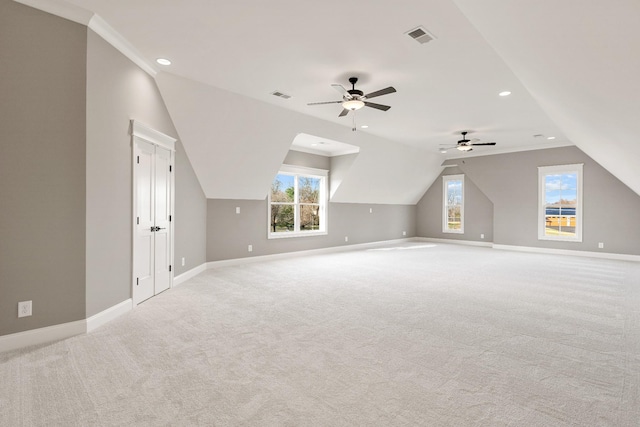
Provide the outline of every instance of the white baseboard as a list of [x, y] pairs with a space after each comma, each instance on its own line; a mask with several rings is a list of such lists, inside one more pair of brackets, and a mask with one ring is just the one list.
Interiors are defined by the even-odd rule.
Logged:
[[2, 336], [0, 336], [0, 352], [8, 351], [30, 346], [61, 340], [86, 333], [91, 332], [121, 315], [126, 313], [132, 309], [132, 300], [128, 299], [86, 319], [50, 326]]
[[488, 242], [474, 241], [454, 239], [434, 238], [416, 237], [415, 240], [419, 241], [423, 241], [437, 243], [457, 244], [471, 246], [490, 247], [494, 246], [492, 242]]
[[546, 248], [520, 246], [497, 244], [493, 244], [494, 249], [514, 251], [548, 254], [563, 255], [607, 259], [640, 262], [640, 256], [636, 255], [622, 254], [603, 252], [596, 252], [586, 251], [570, 250]]
[[415, 237], [399, 239], [373, 242], [331, 247], [316, 249], [257, 256], [208, 262], [207, 269], [239, 265], [250, 263], [269, 261], [283, 259], [289, 259], [293, 257], [299, 257], [355, 250], [359, 250], [369, 248], [383, 246], [389, 244], [396, 244], [410, 241], [414, 241]]
[[32, 330], [0, 336], [0, 352], [8, 351], [30, 346], [61, 340], [85, 333], [86, 331], [86, 320], [81, 320]]
[[105, 310], [97, 314], [86, 319], [86, 333], [91, 332], [103, 325], [128, 312], [133, 308], [133, 304], [132, 299], [128, 299]]
[[173, 287], [177, 286], [194, 277], [203, 272], [207, 269], [207, 262], [200, 265], [177, 276], [173, 280]]

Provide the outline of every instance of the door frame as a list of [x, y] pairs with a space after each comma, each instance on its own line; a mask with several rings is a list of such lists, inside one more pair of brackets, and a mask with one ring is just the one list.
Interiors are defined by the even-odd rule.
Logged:
[[[130, 120], [131, 147], [132, 159], [131, 167], [132, 169], [132, 220], [131, 227], [132, 233], [131, 296], [134, 306], [137, 305], [135, 295], [137, 271], [136, 270], [136, 253], [137, 248], [136, 237], [137, 201], [137, 191], [136, 187], [137, 183], [136, 164], [136, 145], [137, 139], [169, 150], [171, 158], [172, 171], [170, 179], [170, 191], [171, 195], [170, 208], [171, 220], [169, 226], [170, 250], [170, 257], [173, 267], [174, 251], [175, 197], [175, 145], [176, 139], [154, 129], [134, 119]], [[174, 268], [171, 268], [169, 289], [173, 287]]]

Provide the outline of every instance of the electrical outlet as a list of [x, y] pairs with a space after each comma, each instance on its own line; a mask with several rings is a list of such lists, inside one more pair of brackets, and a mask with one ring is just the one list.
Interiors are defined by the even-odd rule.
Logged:
[[248, 252], [252, 252], [253, 248], [252, 245], [248, 245]]
[[482, 239], [484, 239], [485, 235], [483, 234], [481, 234], [480, 237]]
[[182, 257], [181, 260], [181, 265], [184, 266], [185, 266], [185, 257]]
[[236, 214], [240, 214], [240, 207], [236, 207]]
[[32, 301], [24, 301], [18, 303], [18, 317], [24, 317], [31, 316], [32, 314]]
[[402, 234], [404, 236], [406, 236], [406, 231], [403, 231]]
[[603, 242], [599, 242], [598, 244], [598, 248], [601, 249], [605, 248], [604, 247], [604, 243]]
[[348, 242], [348, 236], [345, 236], [345, 242]]

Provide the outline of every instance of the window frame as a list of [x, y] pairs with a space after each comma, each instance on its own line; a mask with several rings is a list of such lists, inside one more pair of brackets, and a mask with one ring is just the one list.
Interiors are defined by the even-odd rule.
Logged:
[[[288, 175], [294, 177], [294, 202], [290, 204], [294, 205], [294, 230], [290, 232], [271, 232], [271, 210], [272, 206], [271, 197], [271, 190], [269, 190], [267, 200], [267, 229], [268, 239], [273, 239], [303, 237], [326, 235], [328, 234], [328, 171], [323, 169], [319, 169], [300, 166], [286, 165], [283, 164], [276, 175]], [[300, 177], [306, 177], [320, 179], [319, 203], [318, 214], [320, 218], [319, 230], [300, 231], [300, 205], [309, 205], [306, 203], [300, 203], [298, 189]]]
[[[464, 219], [465, 189], [465, 174], [458, 174], [454, 175], [443, 175], [443, 195], [442, 199], [443, 203], [442, 216], [442, 232], [445, 233], [464, 234]], [[448, 227], [448, 212], [447, 189], [447, 184], [451, 181], [461, 181], [461, 192], [460, 215], [461, 219], [460, 224], [460, 229], [452, 229]]]
[[[541, 240], [582, 243], [583, 227], [583, 163], [578, 164], [574, 164], [547, 166], [542, 166], [538, 167], [538, 240]], [[546, 235], [546, 177], [549, 175], [566, 174], [576, 173], [576, 210], [575, 215], [576, 219], [575, 236], [551, 235]]]

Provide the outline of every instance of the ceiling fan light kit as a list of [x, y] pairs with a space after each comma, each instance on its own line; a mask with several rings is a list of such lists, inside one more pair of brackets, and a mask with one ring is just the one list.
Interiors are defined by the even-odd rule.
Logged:
[[363, 101], [356, 99], [353, 99], [345, 101], [342, 102], [342, 106], [343, 108], [348, 110], [353, 111], [357, 110], [365, 106], [365, 104]]

